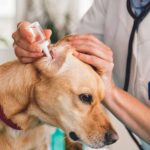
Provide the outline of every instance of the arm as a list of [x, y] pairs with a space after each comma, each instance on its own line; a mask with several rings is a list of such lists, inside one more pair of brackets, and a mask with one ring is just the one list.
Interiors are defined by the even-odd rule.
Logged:
[[111, 91], [111, 94], [106, 96], [104, 101], [104, 105], [117, 117], [128, 127], [140, 137], [142, 138], [149, 143], [150, 143], [150, 122], [149, 124], [150, 116], [150, 108], [139, 101], [139, 100], [132, 96], [128, 93], [119, 88], [114, 85]]
[[150, 143], [150, 122], [149, 124], [150, 116], [150, 108], [142, 103], [137, 99], [129, 94], [129, 93], [125, 92], [117, 87], [116, 86], [113, 82], [112, 79], [112, 72], [114, 64], [113, 63], [113, 55], [111, 49], [102, 43], [92, 35], [76, 35], [74, 36], [69, 38], [70, 43], [76, 48], [77, 52], [74, 53], [75, 56], [84, 62], [91, 65], [95, 68], [96, 68], [97, 73], [101, 76], [103, 80], [107, 90], [105, 90], [105, 97], [104, 102], [105, 106], [109, 108], [121, 121], [139, 136], [149, 143]]

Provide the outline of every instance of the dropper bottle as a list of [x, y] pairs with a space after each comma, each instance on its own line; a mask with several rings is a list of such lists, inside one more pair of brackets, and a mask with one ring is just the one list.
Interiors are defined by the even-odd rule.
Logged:
[[43, 51], [48, 58], [52, 59], [52, 55], [51, 57], [48, 47], [50, 43], [50, 40], [47, 40], [42, 28], [41, 27], [39, 23], [40, 22], [35, 22], [31, 24], [28, 26], [28, 31], [32, 33], [32, 34], [36, 39], [38, 43], [41, 47]]

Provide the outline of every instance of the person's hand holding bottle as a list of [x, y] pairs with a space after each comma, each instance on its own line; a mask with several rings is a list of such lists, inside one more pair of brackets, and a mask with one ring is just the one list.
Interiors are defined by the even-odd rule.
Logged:
[[[33, 35], [28, 29], [28, 28], [30, 25], [30, 23], [28, 22], [20, 22], [17, 27], [17, 31], [13, 33], [12, 38], [13, 36], [14, 41], [14, 45], [13, 43], [15, 53], [19, 60], [23, 63], [30, 63], [43, 56], [44, 55], [40, 46], [37, 41], [38, 41], [37, 37], [33, 36]], [[43, 31], [47, 40], [50, 39], [52, 31], [48, 29], [43, 30]]]

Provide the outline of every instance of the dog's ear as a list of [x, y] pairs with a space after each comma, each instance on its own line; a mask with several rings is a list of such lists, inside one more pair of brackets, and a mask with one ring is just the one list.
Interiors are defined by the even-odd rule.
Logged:
[[35, 62], [34, 65], [37, 71], [40, 73], [49, 77], [54, 76], [58, 71], [64, 63], [66, 58], [69, 53], [73, 53], [74, 48], [71, 47], [68, 43], [64, 42], [59, 42], [52, 46], [50, 50], [52, 55], [52, 59], [51, 59], [47, 57], [43, 57]]

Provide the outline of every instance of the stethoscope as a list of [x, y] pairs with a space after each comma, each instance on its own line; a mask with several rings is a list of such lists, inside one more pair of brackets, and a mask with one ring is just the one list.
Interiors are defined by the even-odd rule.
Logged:
[[[126, 64], [126, 70], [125, 75], [124, 90], [127, 91], [128, 91], [130, 79], [131, 70], [132, 54], [133, 50], [133, 46], [134, 36], [135, 34], [138, 30], [138, 28], [140, 24], [149, 12], [150, 10], [150, 2], [145, 6], [142, 12], [139, 16], [136, 16], [133, 12], [131, 7], [130, 0], [127, 0], [127, 7], [128, 11], [132, 17], [133, 17], [134, 21], [132, 29], [129, 40], [128, 49], [127, 59]], [[127, 128], [126, 128], [132, 138], [137, 146], [138, 146], [139, 150], [143, 150], [142, 146], [141, 145], [134, 136], [131, 131]]]

